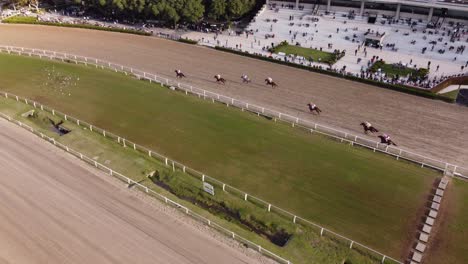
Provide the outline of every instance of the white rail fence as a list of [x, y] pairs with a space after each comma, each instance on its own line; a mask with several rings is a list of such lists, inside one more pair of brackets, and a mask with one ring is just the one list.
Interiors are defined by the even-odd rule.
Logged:
[[150, 82], [156, 82], [162, 85], [172, 87], [187, 94], [195, 95], [201, 98], [219, 102], [228, 106], [232, 106], [260, 115], [273, 119], [275, 121], [282, 121], [290, 124], [294, 127], [297, 127], [315, 133], [319, 133], [351, 145], [363, 147], [395, 157], [398, 160], [402, 159], [408, 161], [421, 165], [421, 167], [429, 167], [460, 178], [468, 179], [468, 168], [460, 166], [447, 162], [438, 160], [392, 146], [389, 146], [376, 141], [370, 140], [363, 137], [293, 116], [243, 101], [217, 93], [202, 89], [160, 76], [156, 74], [149, 73], [129, 67], [105, 61], [99, 59], [76, 55], [45, 50], [28, 48], [7, 46], [0, 46], [0, 52], [3, 52], [29, 56], [36, 56], [42, 58], [85, 65], [103, 69], [107, 68], [114, 71], [132, 75], [139, 79], [146, 80]]
[[[4, 92], [0, 92], [2, 98], [15, 100], [46, 112], [82, 127], [88, 129], [93, 132], [115, 141], [123, 147], [139, 151], [155, 159], [174, 171], [180, 171], [196, 178], [204, 182], [208, 182], [220, 189], [226, 192], [241, 198], [263, 209], [267, 212], [276, 214], [295, 223], [314, 228], [320, 235], [335, 238], [339, 240], [353, 249], [364, 252], [378, 260], [382, 263], [403, 263], [398, 260], [344, 236], [285, 210], [272, 204], [213, 178], [156, 152], [105, 130], [69, 115], [57, 111], [38, 102], [9, 93]], [[98, 168], [102, 167], [109, 170], [109, 174], [121, 176], [91, 159], [82, 159]], [[56, 145], [66, 150], [70, 148], [61, 145], [52, 138], [47, 138], [41, 133], [40, 135]], [[34, 132], [31, 128], [21, 123], [16, 121], [16, 123]], [[136, 183], [131, 180], [125, 180], [130, 184]], [[147, 187], [138, 185], [146, 191]], [[11, 121], [10, 117], [6, 116], [7, 119]], [[248, 245], [254, 244], [252, 242], [246, 244]], [[230, 235], [232, 233], [224, 232]], [[284, 263], [290, 263], [288, 260]]]
[[153, 190], [127, 177], [116, 171], [115, 171], [71, 148], [58, 142], [53, 138], [49, 137], [27, 125], [21, 122], [16, 120], [5, 114], [0, 112], [0, 117], [5, 119], [29, 131], [54, 145], [59, 148], [67, 152], [84, 161], [94, 167], [130, 185], [135, 186], [140, 190], [180, 210], [186, 214], [226, 235], [231, 238], [236, 240], [241, 243], [281, 263], [292, 264], [292, 262], [281, 257], [253, 242], [241, 236], [230, 230], [225, 228], [218, 224], [194, 212], [188, 208]]

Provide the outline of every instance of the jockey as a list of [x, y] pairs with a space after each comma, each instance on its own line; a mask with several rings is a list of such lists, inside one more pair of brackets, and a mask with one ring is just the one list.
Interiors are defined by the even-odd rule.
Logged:
[[317, 106], [311, 102], [309, 104], [310, 110], [315, 110]]
[[181, 70], [179, 68], [178, 70], [177, 68], [176, 73], [180, 75], [181, 74]]
[[248, 76], [245, 74], [243, 74], [241, 78], [245, 81], [248, 81]]
[[268, 77], [267, 80], [270, 84], [271, 83], [273, 82], [273, 79], [270, 77]]
[[371, 123], [370, 123], [367, 121], [364, 122], [364, 123], [367, 129], [368, 127], [368, 130], [371, 126], [372, 127]]
[[219, 74], [217, 74], [216, 77], [218, 80], [221, 79], [221, 75]]
[[386, 142], [389, 142], [390, 138], [391, 139], [389, 135], [385, 134], [383, 134], [383, 137]]

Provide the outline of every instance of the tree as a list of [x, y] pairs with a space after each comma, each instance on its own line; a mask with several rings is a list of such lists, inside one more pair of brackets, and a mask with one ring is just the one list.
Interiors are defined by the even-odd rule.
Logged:
[[156, 17], [162, 20], [164, 20], [173, 23], [175, 26], [180, 19], [180, 17], [177, 12], [176, 9], [165, 0], [161, 0], [157, 2], [158, 3], [152, 5], [151, 8], [152, 14]]
[[242, 15], [243, 11], [243, 2], [240, 0], [230, 0], [228, 3], [227, 8], [228, 14], [230, 17], [231, 18], [236, 18]]
[[226, 0], [213, 0], [210, 5], [210, 8], [208, 13], [208, 17], [215, 20], [218, 20], [226, 17], [226, 11], [227, 5]]
[[205, 8], [202, 2], [202, 0], [185, 0], [185, 4], [183, 8], [180, 13], [185, 21], [192, 23], [195, 23], [200, 21], [203, 17], [205, 10]]

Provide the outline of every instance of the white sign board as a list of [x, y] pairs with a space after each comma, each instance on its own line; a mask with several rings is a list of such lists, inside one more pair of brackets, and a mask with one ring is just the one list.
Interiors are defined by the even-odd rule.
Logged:
[[203, 190], [208, 193], [214, 196], [215, 194], [214, 188], [211, 184], [204, 182], [203, 183]]

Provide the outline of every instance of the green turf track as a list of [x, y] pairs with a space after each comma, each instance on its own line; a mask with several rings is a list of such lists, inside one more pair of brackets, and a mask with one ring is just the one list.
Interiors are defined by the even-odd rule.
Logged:
[[442, 205], [446, 207], [447, 214], [441, 223], [436, 241], [433, 243], [431, 256], [427, 260], [427, 264], [455, 264], [468, 263], [468, 188], [468, 183], [465, 181], [457, 179], [453, 179], [451, 184], [446, 191], [444, 196], [445, 204]]
[[[132, 141], [148, 147], [214, 177], [306, 218], [321, 224], [393, 256], [400, 256], [404, 244], [412, 233], [417, 210], [423, 205], [433, 179], [438, 175], [433, 171], [399, 161], [387, 156], [336, 142], [321, 136], [317, 136], [229, 107], [171, 91], [153, 84], [136, 80], [114, 72], [86, 67], [10, 55], [0, 55], [0, 89], [33, 99], [125, 137]], [[60, 91], [60, 78], [48, 81], [48, 73], [53, 70], [63, 76], [72, 76], [75, 81], [68, 81], [70, 85]]]

